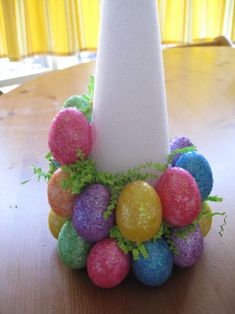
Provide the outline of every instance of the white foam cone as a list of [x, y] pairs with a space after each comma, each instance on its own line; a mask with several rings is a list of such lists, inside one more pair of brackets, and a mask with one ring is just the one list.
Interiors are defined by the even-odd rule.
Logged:
[[145, 162], [152, 161], [165, 163], [168, 152], [168, 128], [164, 77], [158, 20], [155, 0], [103, 0], [101, 8], [101, 25], [95, 79], [94, 113], [93, 120], [95, 131], [95, 137], [92, 154], [99, 170], [113, 172], [121, 172]]

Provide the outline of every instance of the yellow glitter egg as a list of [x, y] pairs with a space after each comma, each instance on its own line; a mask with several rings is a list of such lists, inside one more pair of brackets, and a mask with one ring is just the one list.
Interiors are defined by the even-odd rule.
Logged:
[[122, 235], [128, 240], [140, 243], [149, 240], [156, 234], [160, 227], [162, 219], [162, 209], [160, 199], [157, 193], [153, 187], [146, 182], [142, 181], [136, 181], [127, 185], [120, 194], [117, 204], [116, 211], [116, 221]]
[[[203, 215], [199, 221], [200, 230], [201, 230], [203, 237], [206, 237], [210, 230], [212, 225], [212, 216], [209, 216], [209, 217], [205, 215]], [[207, 203], [204, 203], [205, 208], [211, 215], [212, 211], [210, 207]]]
[[48, 222], [49, 228], [53, 236], [57, 239], [60, 231], [63, 225], [67, 220], [67, 218], [62, 217], [58, 215], [51, 209], [49, 213], [48, 220]]

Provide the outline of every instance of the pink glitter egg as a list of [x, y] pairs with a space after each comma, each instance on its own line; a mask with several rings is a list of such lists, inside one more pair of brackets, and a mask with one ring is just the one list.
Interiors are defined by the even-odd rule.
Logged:
[[48, 145], [51, 152], [54, 158], [62, 165], [74, 163], [78, 158], [77, 154], [80, 149], [84, 153], [85, 157], [90, 153], [92, 144], [92, 139], [91, 128], [89, 123], [83, 113], [74, 108], [67, 108], [60, 111], [54, 118], [50, 127], [48, 138]]
[[88, 257], [87, 264], [87, 268], [88, 274], [92, 282], [96, 285], [103, 288], [111, 288], [116, 286], [122, 282], [127, 275], [129, 271], [130, 267], [130, 260], [129, 255], [123, 253], [117, 244], [116, 240], [107, 238], [96, 243], [90, 252]]
[[173, 226], [179, 227], [183, 227], [187, 225], [192, 223], [194, 219], [196, 219], [201, 209], [201, 201], [200, 192], [197, 183], [189, 172], [185, 170], [180, 168], [175, 167], [167, 170], [160, 178], [157, 184], [156, 189], [160, 197], [162, 205], [163, 215], [163, 219], [169, 224]]

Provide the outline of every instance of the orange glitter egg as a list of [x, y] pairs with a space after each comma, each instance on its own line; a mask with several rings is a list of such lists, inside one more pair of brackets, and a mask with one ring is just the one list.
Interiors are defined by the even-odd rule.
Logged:
[[162, 209], [160, 199], [157, 193], [153, 187], [146, 182], [142, 181], [136, 181], [127, 185], [123, 190], [120, 195], [117, 203], [116, 212], [116, 221], [122, 235], [128, 240], [140, 243], [146, 241], [150, 240], [158, 231], [160, 227], [162, 219]]
[[67, 219], [58, 215], [51, 209], [49, 213], [48, 220], [49, 229], [54, 237], [57, 239], [60, 231], [63, 225], [67, 220]]
[[50, 206], [56, 214], [62, 217], [66, 217], [67, 218], [72, 216], [72, 214], [74, 207], [76, 196], [71, 194], [71, 190], [62, 188], [62, 184], [63, 180], [67, 178], [67, 175], [62, 169], [58, 168], [51, 177], [49, 182], [48, 185], [48, 201]]

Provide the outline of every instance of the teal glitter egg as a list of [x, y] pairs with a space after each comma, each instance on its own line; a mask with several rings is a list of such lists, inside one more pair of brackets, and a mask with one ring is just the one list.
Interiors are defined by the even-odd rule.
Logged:
[[176, 163], [176, 167], [179, 167], [184, 169], [191, 173], [198, 185], [200, 192], [202, 200], [204, 200], [208, 197], [211, 192], [213, 185], [213, 177], [211, 168], [208, 162], [205, 157], [197, 152], [189, 152], [184, 154], [178, 159]]
[[58, 241], [58, 254], [63, 263], [68, 266], [75, 269], [78, 269], [86, 267], [86, 265], [87, 257], [91, 247], [91, 244], [86, 241], [76, 233], [76, 232], [71, 221], [72, 220], [68, 220], [63, 226], [59, 234]]

